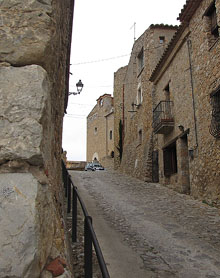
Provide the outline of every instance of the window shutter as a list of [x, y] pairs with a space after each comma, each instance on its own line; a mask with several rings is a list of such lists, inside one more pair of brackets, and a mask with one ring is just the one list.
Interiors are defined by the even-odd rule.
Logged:
[[216, 9], [214, 9], [210, 17], [211, 19], [211, 32], [214, 32], [218, 26], [217, 24], [217, 20]]

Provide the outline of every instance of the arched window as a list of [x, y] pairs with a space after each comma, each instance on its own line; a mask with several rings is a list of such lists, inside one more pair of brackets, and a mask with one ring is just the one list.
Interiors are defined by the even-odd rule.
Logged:
[[138, 143], [141, 144], [142, 144], [142, 129], [140, 129], [138, 133]]

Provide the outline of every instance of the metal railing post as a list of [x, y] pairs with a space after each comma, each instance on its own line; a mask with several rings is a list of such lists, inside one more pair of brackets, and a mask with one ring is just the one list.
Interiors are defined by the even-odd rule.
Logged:
[[93, 274], [92, 276], [92, 238], [88, 222], [91, 221], [92, 224], [92, 219], [90, 216], [86, 216], [84, 221], [84, 253], [85, 271], [85, 278], [92, 278]]
[[69, 175], [67, 175], [67, 213], [70, 213], [71, 211], [71, 181]]
[[65, 176], [64, 180], [65, 190], [65, 196], [66, 198], [68, 193], [67, 190], [68, 176], [68, 173], [66, 169], [65, 170]]
[[[84, 220], [84, 266], [85, 278], [92, 278], [93, 274], [92, 255], [93, 246], [96, 253], [100, 269], [102, 273], [102, 278], [110, 278], [100, 247], [93, 228], [92, 223], [92, 218], [88, 214], [87, 210], [84, 203], [81, 198], [78, 192], [77, 187], [75, 187], [66, 167], [62, 160], [62, 168], [63, 180], [65, 192], [65, 197], [67, 197], [67, 213], [71, 213], [71, 204], [72, 206], [72, 242], [77, 242], [77, 202], [79, 201], [82, 210], [85, 217]], [[72, 201], [71, 198], [71, 193], [72, 195]], [[71, 188], [72, 185], [73, 191]]]
[[75, 190], [75, 186], [73, 184], [72, 197], [72, 242], [76, 242], [77, 240], [77, 195]]

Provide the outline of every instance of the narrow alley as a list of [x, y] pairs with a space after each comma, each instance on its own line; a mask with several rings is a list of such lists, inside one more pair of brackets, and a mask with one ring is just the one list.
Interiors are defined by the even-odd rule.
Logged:
[[177, 193], [159, 184], [147, 183], [115, 172], [105, 171], [87, 172], [71, 171], [71, 176], [81, 195], [93, 220], [93, 224], [111, 277], [116, 278], [168, 277], [193, 278], [209, 278], [220, 277], [220, 221], [219, 210], [193, 199], [189, 196]]

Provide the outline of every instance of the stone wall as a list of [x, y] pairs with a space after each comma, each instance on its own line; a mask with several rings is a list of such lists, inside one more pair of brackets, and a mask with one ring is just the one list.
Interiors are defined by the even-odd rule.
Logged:
[[[114, 151], [114, 120], [113, 103], [113, 99], [110, 94], [105, 94], [99, 97], [95, 106], [89, 114], [87, 118], [87, 160], [88, 162], [92, 161], [96, 158], [99, 162], [103, 164], [104, 167], [109, 166], [113, 167], [113, 159], [111, 156], [111, 152]], [[110, 131], [112, 131], [112, 139], [110, 139]], [[112, 163], [109, 162], [112, 161]]]
[[[220, 84], [220, 74], [219, 70], [220, 66], [220, 39], [210, 41], [210, 36], [211, 34], [209, 24], [207, 27], [207, 17], [202, 17], [212, 1], [207, 1], [203, 1], [190, 21], [189, 27], [191, 31], [190, 37], [192, 44], [192, 61], [196, 108], [196, 114], [198, 134], [198, 150], [195, 154], [195, 158], [191, 164], [191, 189], [193, 196], [204, 199], [208, 202], [219, 205], [220, 207], [220, 172], [219, 168], [220, 158], [220, 140], [215, 138], [210, 134], [209, 129], [211, 122], [211, 118], [212, 108], [210, 104], [210, 95]], [[220, 27], [220, 2], [215, 0], [218, 24]]]
[[66, 163], [66, 167], [68, 170], [72, 170], [83, 171], [85, 169], [86, 163], [85, 161], [67, 161]]
[[[219, 189], [220, 181], [219, 161], [220, 157], [219, 146], [219, 139], [214, 138], [209, 131], [211, 123], [212, 108], [210, 104], [210, 95], [220, 84], [220, 76], [219, 72], [220, 60], [220, 49], [219, 38], [213, 39], [211, 34], [207, 16], [203, 16], [213, 1], [201, 1], [200, 5], [196, 5], [194, 11], [188, 19], [189, 23], [185, 24], [184, 20], [178, 32], [179, 36], [174, 39], [165, 56], [159, 64], [154, 75], [152, 80], [155, 84], [153, 96], [154, 96], [154, 106], [161, 100], [165, 100], [166, 94], [165, 88], [169, 83], [170, 95], [170, 99], [174, 105], [174, 128], [169, 134], [159, 134], [154, 136], [154, 149], [159, 148], [159, 172], [160, 182], [166, 184], [178, 191], [184, 193], [189, 193], [196, 198], [202, 199], [208, 203], [219, 206], [220, 202], [220, 193]], [[173, 174], [169, 177], [164, 177], [163, 151], [164, 147], [175, 141], [176, 142], [177, 162], [177, 173]], [[216, 1], [216, 8], [218, 20], [218, 24], [220, 27], [220, 8], [219, 1]], [[189, 1], [186, 5], [191, 5], [194, 1]], [[178, 128], [182, 125], [182, 129]]]
[[124, 104], [124, 99], [123, 95], [124, 93], [124, 89], [123, 87], [125, 75], [127, 70], [127, 66], [121, 68], [116, 72], [114, 74], [114, 169], [116, 169], [117, 170], [120, 166], [119, 142], [120, 135], [119, 134], [119, 127], [120, 119], [123, 122], [124, 107], [123, 102]]
[[0, 277], [44, 277], [44, 269], [47, 263], [58, 256], [68, 259], [65, 239], [62, 206], [61, 154], [62, 124], [66, 100], [65, 92], [68, 92], [69, 59], [72, 27], [73, 1], [6, 0], [8, 1], [1, 1], [0, 12], [0, 122], [1, 129], [0, 146], [0, 202], [1, 206], [0, 223], [1, 227], [0, 246], [1, 250], [0, 263]]
[[[115, 85], [114, 89], [115, 105], [115, 115], [117, 115], [115, 122], [115, 134], [118, 133], [118, 126], [119, 118], [124, 120], [124, 129], [123, 152], [122, 160], [120, 165], [120, 170], [135, 177], [148, 181], [152, 181], [152, 99], [151, 95], [152, 91], [152, 84], [149, 80], [149, 77], [152, 71], [159, 59], [162, 52], [172, 37], [176, 30], [176, 27], [163, 25], [151, 25], [144, 33], [141, 37], [136, 40], [133, 47], [129, 63], [126, 69], [124, 67], [115, 74]], [[115, 159], [117, 169], [119, 166], [119, 162], [118, 158]], [[122, 92], [124, 86], [124, 99], [123, 101]], [[160, 38], [164, 38], [164, 40], [160, 42]], [[119, 100], [121, 104], [121, 108], [119, 105]], [[120, 78], [124, 75], [124, 79]], [[115, 143], [117, 144], [117, 138]]]

